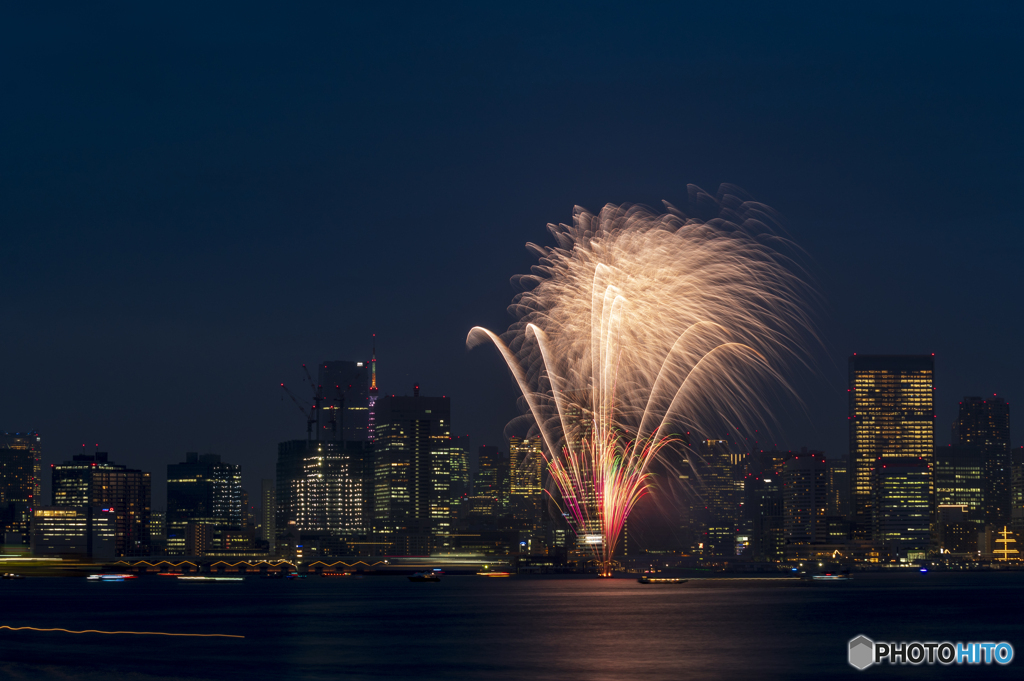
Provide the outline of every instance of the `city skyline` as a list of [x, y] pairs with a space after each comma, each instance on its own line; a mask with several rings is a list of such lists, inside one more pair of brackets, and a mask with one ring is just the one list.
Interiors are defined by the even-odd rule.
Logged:
[[[45, 434], [36, 430], [20, 431], [10, 430], [11, 435], [23, 435], [32, 434], [42, 438], [42, 458], [43, 469], [47, 470], [51, 464], [56, 464], [80, 454], [90, 455], [95, 452], [111, 453], [115, 458], [137, 468], [146, 466], [135, 464], [131, 451], [112, 451], [102, 443], [80, 443], [67, 452], [53, 451]], [[268, 466], [261, 462], [256, 465], [243, 454], [239, 455], [237, 449], [228, 449], [235, 454], [202, 449], [194, 449], [205, 454], [211, 454], [229, 459], [235, 459], [243, 466], [243, 485], [255, 498], [262, 479], [274, 477], [274, 472], [277, 462], [277, 447], [280, 440], [269, 445], [274, 451]], [[943, 404], [937, 386], [934, 390], [936, 413], [933, 444], [935, 448], [957, 443], [953, 441], [954, 434], [950, 436], [947, 427], [956, 428], [957, 418], [953, 418], [948, 424], [944, 424], [939, 415], [944, 411], [953, 411], [958, 418], [964, 399], [986, 400], [990, 396], [1006, 406], [1010, 404], [1003, 395], [982, 396], [969, 394], [959, 395], [953, 405]], [[748, 438], [748, 442], [728, 441], [733, 451], [792, 451], [808, 447], [825, 452], [826, 457], [830, 460], [853, 458], [854, 454], [852, 447], [848, 446], [842, 449], [830, 451], [811, 442], [801, 442], [797, 445], [787, 445], [774, 442], [760, 442], [755, 446], [751, 446], [752, 438]], [[154, 509], [163, 509], [166, 501], [164, 472], [166, 465], [183, 456], [185, 452], [170, 452], [166, 460], [147, 459], [156, 463], [149, 464], [153, 473], [154, 492], [153, 497]], [[306, 429], [309, 411], [306, 411], [306, 417], [300, 416], [292, 404], [283, 404], [281, 409], [289, 413], [294, 426], [290, 435], [286, 440], [301, 440]], [[314, 403], [314, 392], [308, 384], [304, 385], [302, 380], [296, 379], [292, 384], [300, 387], [299, 399], [304, 400], [307, 408]], [[331, 427], [328, 415], [323, 415], [323, 422], [314, 427], [320, 438], [326, 440], [335, 438], [328, 434]], [[40, 482], [41, 496], [45, 500], [51, 493], [49, 477], [43, 474]], [[382, 393], [380, 397], [391, 396], [408, 396], [416, 393], [419, 387], [419, 383], [413, 383], [405, 393], [394, 392]], [[508, 437], [501, 435], [494, 446], [507, 450], [509, 445]], [[453, 438], [461, 433], [458, 427], [458, 410], [453, 409], [455, 415], [452, 434]], [[467, 459], [475, 465], [476, 460], [475, 445]], [[327, 360], [342, 364], [358, 364], [353, 360]], [[1021, 450], [1021, 443], [1014, 446], [1011, 440], [1010, 449]], [[478, 444], [491, 444], [477, 439], [473, 440]], [[474, 433], [467, 433], [463, 436], [474, 438]], [[904, 355], [877, 355], [881, 357], [902, 356]], [[848, 390], [842, 398], [845, 402], [848, 398]], [[321, 408], [322, 412], [329, 414], [328, 408]], [[514, 383], [509, 375], [505, 377], [510, 383]], [[1011, 409], [1009, 421], [1013, 421], [1013, 413]], [[313, 432], [313, 439], [317, 440], [317, 433]], [[720, 437], [722, 433], [715, 433], [714, 437]], [[856, 354], [847, 358], [852, 361]], [[935, 357], [930, 356], [933, 366]], [[325, 398], [325, 405], [331, 402]], [[842, 416], [848, 425], [849, 420]], [[304, 368], [300, 367], [299, 371], [304, 372]], [[291, 403], [291, 398], [285, 398]], [[361, 398], [366, 399], [365, 393]]]

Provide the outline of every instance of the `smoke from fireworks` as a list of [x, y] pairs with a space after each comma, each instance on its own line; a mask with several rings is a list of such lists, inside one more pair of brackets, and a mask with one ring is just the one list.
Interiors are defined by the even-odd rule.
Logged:
[[630, 511], [651, 488], [651, 464], [665, 447], [681, 440], [681, 432], [710, 433], [725, 426], [743, 432], [764, 421], [764, 395], [774, 387], [788, 387], [780, 372], [791, 361], [802, 361], [801, 339], [812, 329], [805, 304], [808, 289], [793, 261], [783, 254], [787, 243], [775, 233], [776, 219], [769, 208], [722, 191], [717, 199], [691, 186], [691, 202], [705, 219], [688, 215], [668, 204], [665, 214], [637, 205], [607, 205], [597, 216], [577, 207], [572, 225], [549, 225], [556, 247], [526, 246], [539, 257], [530, 274], [515, 277], [522, 289], [509, 308], [517, 320], [502, 336], [475, 326], [466, 340], [471, 347], [490, 339], [501, 352], [517, 382], [543, 442], [556, 501], [569, 517], [578, 535], [588, 537], [605, 574]]

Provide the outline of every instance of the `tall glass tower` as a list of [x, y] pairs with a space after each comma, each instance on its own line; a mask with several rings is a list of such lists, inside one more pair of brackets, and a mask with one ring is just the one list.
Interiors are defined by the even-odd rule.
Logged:
[[[889, 459], [918, 459], [930, 470], [933, 462], [935, 430], [934, 391], [934, 355], [853, 355], [849, 360], [849, 432], [851, 475], [851, 501], [856, 537], [864, 539], [872, 539], [877, 485], [876, 468]], [[933, 494], [929, 481], [929, 497]]]

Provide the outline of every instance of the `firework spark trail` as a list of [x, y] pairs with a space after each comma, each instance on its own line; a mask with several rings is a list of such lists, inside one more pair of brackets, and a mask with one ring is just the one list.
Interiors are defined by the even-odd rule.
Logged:
[[691, 186], [692, 204], [713, 217], [699, 220], [666, 203], [667, 213], [660, 214], [640, 205], [608, 205], [596, 216], [576, 207], [572, 225], [548, 225], [557, 245], [549, 248], [526, 244], [539, 258], [531, 273], [513, 278], [523, 289], [508, 308], [518, 320], [501, 336], [480, 327], [472, 328], [466, 341], [470, 348], [489, 339], [500, 351], [521, 390], [527, 409], [544, 443], [549, 476], [578, 535], [600, 532], [603, 539], [595, 555], [607, 571], [620, 533], [631, 510], [650, 489], [652, 462], [685, 431], [710, 433], [723, 425], [746, 432], [763, 422], [767, 410], [762, 396], [777, 387], [789, 390], [780, 369], [793, 362], [805, 364], [802, 340], [814, 332], [805, 303], [811, 291], [794, 261], [779, 250], [789, 244], [775, 233], [772, 210], [723, 191], [717, 199]]

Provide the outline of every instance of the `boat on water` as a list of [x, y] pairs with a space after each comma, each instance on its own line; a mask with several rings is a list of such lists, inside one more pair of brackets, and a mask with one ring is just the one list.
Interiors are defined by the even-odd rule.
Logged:
[[194, 575], [180, 575], [177, 579], [198, 582], [215, 582], [226, 581], [233, 582], [244, 581], [244, 577], [224, 577], [216, 576]]
[[439, 567], [429, 571], [417, 572], [407, 578], [413, 582], [440, 582], [442, 571]]
[[13, 573], [3, 573], [2, 578], [5, 579], [24, 579], [24, 576], [19, 574]]
[[642, 584], [682, 584], [687, 582], [688, 580], [684, 578], [660, 577], [653, 577], [645, 575], [640, 577], [637, 581]]
[[848, 581], [852, 579], [848, 573], [826, 573], [822, 574], [817, 574], [812, 576], [812, 579], [816, 581]]
[[130, 574], [117, 574], [113, 573], [105, 574], [93, 574], [88, 576], [87, 579], [92, 581], [113, 582], [122, 582], [128, 579], [135, 579], [137, 576]]

